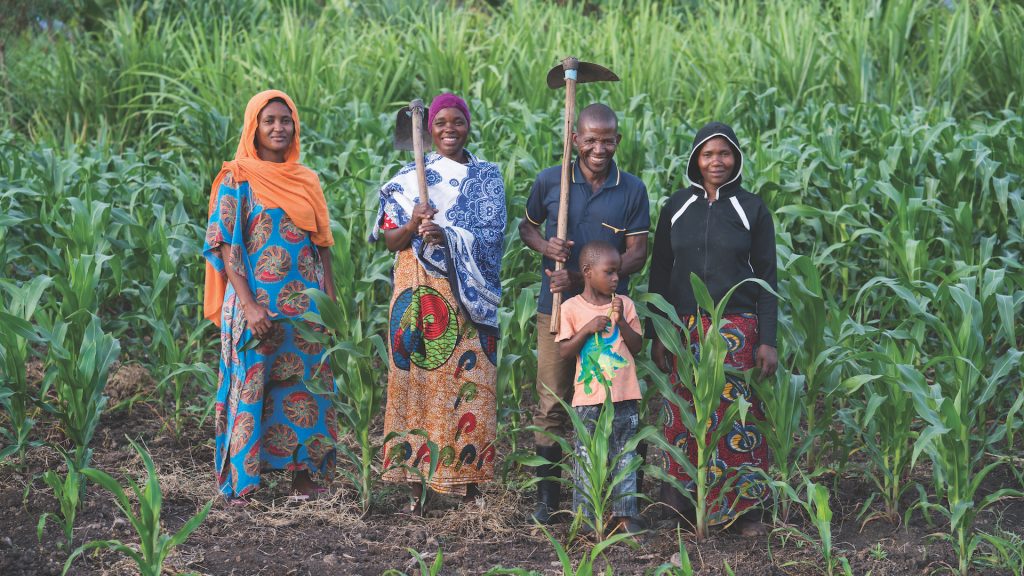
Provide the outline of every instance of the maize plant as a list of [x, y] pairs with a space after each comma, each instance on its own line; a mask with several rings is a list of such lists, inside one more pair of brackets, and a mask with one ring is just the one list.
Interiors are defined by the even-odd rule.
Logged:
[[[659, 313], [649, 315], [659, 338], [676, 360], [676, 373], [679, 385], [692, 395], [692, 402], [685, 401], [674, 389], [666, 375], [654, 375], [654, 383], [666, 400], [678, 407], [683, 424], [689, 432], [696, 451], [696, 463], [691, 463], [684, 450], [659, 435], [651, 436], [653, 442], [667, 452], [685, 471], [691, 480], [687, 486], [658, 467], [647, 467], [648, 473], [668, 483], [693, 501], [696, 511], [696, 534], [699, 541], [707, 537], [711, 512], [730, 489], [728, 481], [723, 482], [718, 499], [709, 503], [712, 458], [718, 443], [732, 428], [734, 422], [744, 420], [749, 403], [741, 396], [731, 403], [716, 423], [712, 421], [720, 404], [726, 383], [726, 365], [727, 344], [719, 331], [726, 325], [723, 317], [729, 300], [739, 284], [730, 289], [719, 302], [715, 303], [703, 282], [691, 272], [691, 283], [700, 311], [706, 311], [710, 317], [710, 323], [706, 331], [702, 322], [697, 322], [699, 342], [690, 342], [690, 331], [679, 319], [670, 305], [658, 295], [649, 295], [639, 300], [655, 306]], [[772, 290], [767, 284], [757, 279], [751, 279], [765, 290]], [[691, 344], [700, 346], [699, 359], [691, 351]], [[681, 346], [681, 337], [685, 337], [686, 347]]]
[[100, 319], [91, 314], [91, 318], [80, 340], [75, 340], [69, 333], [70, 324], [61, 319], [46, 327], [49, 347], [47, 362], [49, 367], [47, 377], [56, 395], [56, 402], [43, 402], [48, 411], [56, 415], [62, 426], [64, 434], [74, 444], [74, 462], [77, 469], [86, 468], [91, 458], [90, 444], [100, 422], [101, 415], [107, 401], [104, 391], [110, 368], [120, 353], [120, 342], [111, 335], [103, 332]]
[[352, 341], [347, 338], [353, 329], [358, 331], [359, 321], [349, 316], [352, 311], [343, 301], [336, 303], [320, 290], [311, 289], [304, 291], [315, 301], [319, 314], [307, 313], [306, 319], [326, 329], [326, 334], [301, 323], [294, 324], [304, 339], [320, 343], [325, 347], [324, 358], [330, 363], [320, 366], [319, 373], [313, 380], [332, 384], [329, 388], [310, 386], [318, 393], [332, 395], [341, 426], [354, 436], [358, 452], [354, 452], [342, 442], [336, 446], [348, 459], [354, 469], [342, 468], [342, 472], [351, 480], [357, 491], [364, 514], [369, 510], [375, 474], [374, 465], [380, 446], [374, 443], [370, 435], [374, 419], [382, 412], [384, 400], [384, 390], [377, 367], [386, 362], [388, 357], [383, 340], [376, 334]]
[[84, 478], [70, 454], [63, 450], [59, 450], [64, 458], [67, 468], [65, 474], [62, 478], [56, 470], [48, 470], [42, 474], [42, 478], [46, 485], [53, 491], [53, 495], [58, 504], [58, 513], [46, 512], [41, 516], [37, 525], [37, 539], [41, 542], [44, 529], [47, 521], [51, 519], [60, 522], [64, 537], [63, 547], [68, 548], [72, 545], [74, 524], [78, 509], [85, 490]]
[[953, 546], [958, 561], [957, 572], [966, 576], [978, 546], [984, 539], [973, 526], [977, 515], [1001, 499], [1012, 496], [1024, 497], [1023, 491], [1005, 487], [989, 492], [982, 492], [981, 483], [1002, 461], [986, 462], [986, 454], [992, 445], [1005, 437], [1006, 423], [997, 416], [990, 422], [991, 410], [999, 405], [995, 400], [1007, 390], [1014, 401], [1024, 394], [1024, 390], [1006, 386], [1007, 382], [1020, 382], [1022, 351], [1015, 348], [995, 349], [987, 342], [987, 331], [995, 324], [994, 311], [995, 291], [1000, 284], [1001, 271], [986, 270], [984, 275], [966, 277], [954, 285], [944, 285], [935, 290], [935, 315], [928, 318], [947, 352], [928, 362], [936, 367], [936, 383], [923, 390], [913, 391], [915, 408], [926, 425], [914, 450], [914, 458], [922, 452], [927, 453], [932, 463], [933, 485], [937, 501], [933, 502], [923, 495], [918, 505], [928, 512], [937, 512], [949, 522], [949, 532], [943, 535]]
[[0, 321], [5, 327], [0, 333], [0, 402], [7, 414], [10, 429], [1, 430], [8, 446], [0, 451], [0, 461], [15, 453], [19, 454], [19, 462], [23, 461], [26, 448], [30, 445], [29, 434], [35, 423], [29, 412], [37, 399], [32, 393], [27, 381], [26, 366], [32, 355], [30, 344], [45, 341], [32, 323], [42, 296], [51, 283], [51, 278], [44, 276], [39, 276], [21, 286], [0, 280], [0, 289], [3, 293], [2, 307], [0, 311]]
[[[210, 500], [176, 532], [172, 535], [165, 533], [161, 517], [163, 506], [163, 496], [154, 464], [149, 454], [133, 440], [128, 440], [143, 461], [146, 472], [145, 482], [141, 486], [131, 479], [127, 480], [127, 489], [123, 488], [115, 479], [105, 472], [94, 468], [87, 468], [81, 471], [85, 477], [114, 496], [117, 506], [126, 517], [140, 539], [137, 549], [118, 540], [107, 540], [91, 541], [74, 550], [65, 562], [63, 573], [66, 574], [75, 560], [88, 550], [101, 548], [113, 550], [124, 554], [133, 560], [142, 576], [160, 576], [164, 568], [164, 561], [173, 549], [186, 541], [189, 536], [204, 521], [214, 502]], [[134, 511], [137, 502], [138, 512]]]
[[530, 432], [541, 432], [559, 446], [563, 454], [573, 454], [563, 462], [551, 462], [539, 455], [519, 456], [515, 461], [526, 466], [557, 466], [562, 472], [557, 480], [579, 492], [583, 510], [574, 510], [575, 514], [573, 533], [582, 525], [587, 527], [600, 544], [610, 537], [620, 540], [623, 534], [609, 535], [610, 527], [608, 513], [612, 510], [615, 497], [645, 498], [642, 494], [634, 492], [615, 494], [616, 487], [625, 482], [628, 475], [637, 473], [644, 463], [635, 453], [638, 444], [650, 437], [660, 435], [660, 431], [651, 426], [643, 426], [623, 445], [620, 454], [613, 453], [611, 440], [615, 408], [608, 393], [596, 420], [583, 420], [573, 407], [558, 398], [572, 425], [573, 441], [531, 425], [525, 429]]

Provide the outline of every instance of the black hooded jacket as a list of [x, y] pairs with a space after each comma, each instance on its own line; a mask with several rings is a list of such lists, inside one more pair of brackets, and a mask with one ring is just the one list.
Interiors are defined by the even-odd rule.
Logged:
[[[716, 304], [734, 285], [747, 278], [760, 278], [774, 289], [777, 285], [776, 245], [772, 215], [760, 198], [742, 188], [743, 155], [733, 130], [725, 124], [713, 122], [701, 128], [696, 135], [687, 166], [687, 175], [692, 185], [676, 192], [661, 210], [655, 234], [651, 266], [649, 290], [662, 296], [673, 305], [679, 315], [693, 315], [698, 308], [689, 279], [691, 271], [703, 280]], [[724, 136], [733, 148], [737, 160], [732, 179], [718, 189], [716, 201], [709, 204], [697, 161], [697, 153], [704, 143], [717, 136]], [[754, 283], [746, 283], [734, 293], [727, 306], [727, 313], [757, 313], [760, 343], [776, 346], [777, 298]]]

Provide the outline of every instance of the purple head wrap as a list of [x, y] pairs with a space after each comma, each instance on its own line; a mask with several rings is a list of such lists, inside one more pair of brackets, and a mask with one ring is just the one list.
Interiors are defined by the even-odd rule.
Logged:
[[470, 124], [470, 114], [466, 102], [458, 96], [452, 93], [442, 93], [433, 99], [430, 105], [428, 115], [428, 126], [432, 126], [436, 115], [443, 109], [448, 108], [455, 108], [461, 111], [466, 118], [467, 128]]

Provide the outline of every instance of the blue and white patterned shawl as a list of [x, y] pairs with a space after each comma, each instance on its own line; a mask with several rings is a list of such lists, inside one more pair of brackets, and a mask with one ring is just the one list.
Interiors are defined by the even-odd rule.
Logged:
[[[500, 270], [507, 213], [503, 180], [498, 165], [480, 160], [467, 152], [470, 163], [463, 165], [434, 152], [425, 155], [426, 178], [431, 205], [438, 210], [433, 220], [445, 231], [447, 242], [445, 246], [430, 246], [417, 236], [413, 237], [412, 246], [426, 272], [435, 277], [447, 277], [456, 296], [479, 328], [490, 328], [496, 333], [498, 326], [497, 311], [501, 296]], [[415, 162], [410, 162], [380, 189], [380, 206], [370, 240], [375, 241], [382, 235], [380, 225], [384, 213], [400, 227], [409, 221], [414, 205], [419, 202]]]

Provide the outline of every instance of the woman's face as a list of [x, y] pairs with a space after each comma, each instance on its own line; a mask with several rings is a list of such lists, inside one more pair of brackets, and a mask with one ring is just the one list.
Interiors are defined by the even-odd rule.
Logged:
[[261, 160], [276, 162], [284, 162], [286, 153], [292, 142], [295, 132], [295, 128], [292, 113], [288, 106], [280, 102], [270, 102], [259, 112], [256, 133], [257, 152]]
[[724, 137], [719, 136], [711, 139], [704, 144], [698, 153], [698, 166], [705, 187], [710, 186], [716, 190], [731, 179], [735, 168], [736, 157], [732, 147]]
[[444, 108], [436, 114], [430, 129], [435, 148], [441, 155], [458, 162], [463, 162], [464, 158], [463, 150], [469, 133], [469, 125], [463, 113], [456, 108]]

